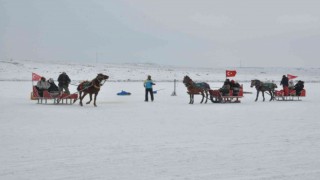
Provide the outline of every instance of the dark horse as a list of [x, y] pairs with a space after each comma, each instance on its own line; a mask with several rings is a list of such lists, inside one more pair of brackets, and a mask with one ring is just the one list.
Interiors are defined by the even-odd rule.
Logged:
[[[82, 101], [84, 97], [88, 94], [90, 95], [90, 101], [89, 101], [85, 104], [90, 104], [90, 103], [92, 100], [92, 94], [94, 94], [94, 105], [96, 108], [96, 98], [100, 90], [100, 88], [105, 82], [105, 81], [110, 77], [101, 73], [99, 73], [96, 78], [95, 78], [91, 81], [85, 81], [79, 84], [77, 88], [78, 92], [79, 90], [80, 101], [80, 105], [83, 106]], [[83, 91], [83, 95], [82, 97], [82, 93]]]
[[194, 95], [196, 94], [200, 94], [202, 95], [202, 99], [200, 103], [202, 103], [204, 99], [205, 96], [206, 98], [205, 104], [206, 102], [207, 104], [208, 96], [208, 92], [210, 89], [210, 85], [204, 82], [198, 83], [193, 82], [191, 78], [189, 76], [185, 76], [183, 80], [183, 82], [187, 88], [188, 89], [188, 93], [190, 96], [190, 100], [189, 104], [193, 104], [194, 102]]
[[275, 98], [274, 96], [275, 92], [275, 88], [277, 88], [277, 85], [274, 83], [264, 83], [259, 80], [251, 80], [251, 88], [255, 86], [255, 87], [257, 91], [257, 93], [255, 101], [259, 100], [258, 99], [259, 94], [260, 90], [262, 92], [263, 100], [264, 102], [265, 100], [264, 93], [265, 91], [269, 92], [270, 96], [271, 96], [270, 101], [274, 100]]

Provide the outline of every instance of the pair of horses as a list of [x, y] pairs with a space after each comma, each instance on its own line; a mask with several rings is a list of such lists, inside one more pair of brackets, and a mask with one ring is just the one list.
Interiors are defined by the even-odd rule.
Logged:
[[[99, 92], [101, 87], [106, 81], [106, 80], [110, 77], [101, 73], [99, 73], [96, 78], [95, 78], [91, 81], [84, 81], [79, 84], [77, 88], [77, 89], [79, 93], [80, 105], [83, 106], [83, 105], [82, 101], [84, 97], [88, 94], [89, 94], [90, 100], [85, 104], [90, 104], [90, 103], [92, 100], [92, 95], [94, 95], [94, 105], [96, 108], [96, 98]], [[83, 96], [82, 94], [83, 92]]]
[[[185, 76], [183, 80], [183, 82], [187, 88], [188, 92], [188, 93], [190, 96], [190, 100], [189, 104], [193, 104], [194, 102], [194, 95], [200, 94], [201, 96], [202, 94], [202, 99], [200, 103], [202, 103], [204, 99], [205, 97], [206, 99], [205, 103], [207, 103], [208, 97], [210, 94], [210, 99], [212, 99], [212, 95], [209, 92], [210, 88], [209, 84], [205, 83], [206, 82], [197, 83], [193, 82], [193, 81], [189, 76]], [[251, 88], [254, 87], [256, 88], [257, 92], [256, 98], [255, 101], [259, 100], [258, 99], [259, 93], [262, 92], [263, 100], [264, 101], [265, 101], [264, 92], [269, 92], [270, 97], [271, 95], [270, 101], [274, 100], [275, 98], [275, 88], [277, 88], [277, 85], [274, 83], [264, 83], [259, 80], [251, 80]], [[212, 91], [214, 92], [218, 91], [216, 90]]]

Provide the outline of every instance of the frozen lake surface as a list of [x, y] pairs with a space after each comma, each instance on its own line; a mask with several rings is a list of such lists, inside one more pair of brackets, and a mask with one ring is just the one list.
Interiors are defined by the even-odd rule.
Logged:
[[[195, 96], [195, 105], [188, 105], [189, 99], [183, 84], [177, 83], [177, 97], [170, 96], [173, 90], [173, 83], [159, 82], [154, 89], [163, 89], [156, 94], [154, 102], [144, 102], [144, 90], [141, 82], [106, 82], [98, 96], [97, 107], [90, 105], [79, 106], [78, 102], [73, 105], [40, 105], [30, 100], [31, 82], [0, 81], [0, 112], [0, 179], [69, 179], [152, 180], [185, 179], [199, 180], [228, 179], [291, 179], [320, 179], [320, 113], [319, 108], [320, 102], [319, 83], [306, 83], [307, 97], [298, 102], [261, 102], [261, 96], [258, 102], [254, 102], [255, 92], [247, 83], [244, 84], [244, 90], [254, 92], [254, 94], [246, 94], [241, 103], [237, 104], [200, 104], [200, 96]], [[121, 97], [115, 94], [122, 90], [130, 91], [133, 95]], [[222, 83], [209, 83], [213, 87], [220, 87]], [[75, 86], [71, 86], [71, 91], [75, 93]]]

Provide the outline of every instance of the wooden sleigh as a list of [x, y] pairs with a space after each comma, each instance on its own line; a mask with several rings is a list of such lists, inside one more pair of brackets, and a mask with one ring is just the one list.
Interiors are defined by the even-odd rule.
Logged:
[[241, 102], [240, 99], [243, 98], [243, 86], [241, 85], [238, 92], [234, 93], [234, 91], [230, 89], [228, 94], [224, 94], [218, 90], [209, 90], [210, 96], [210, 100], [214, 103], [239, 103]]
[[37, 86], [33, 86], [33, 90], [31, 93], [31, 100], [37, 100], [37, 103], [40, 104], [46, 104], [50, 102], [54, 104], [73, 104], [78, 98], [78, 94], [71, 94], [69, 95], [65, 93], [61, 94], [58, 92], [50, 93], [46, 90], [43, 91], [43, 97], [40, 96], [38, 91], [36, 87]]
[[282, 90], [276, 90], [274, 96], [275, 94], [275, 100], [280, 101], [301, 101], [302, 99], [302, 98], [306, 97], [306, 91], [304, 88], [300, 93], [300, 95], [297, 95], [296, 91], [291, 89], [290, 88], [288, 95], [285, 95], [284, 91]]

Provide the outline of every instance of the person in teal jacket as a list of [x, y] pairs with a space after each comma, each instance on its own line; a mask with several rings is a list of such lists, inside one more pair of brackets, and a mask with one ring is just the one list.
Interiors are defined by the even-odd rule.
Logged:
[[144, 81], [145, 93], [145, 101], [148, 102], [148, 93], [150, 93], [151, 99], [151, 101], [154, 101], [153, 90], [153, 85], [155, 85], [155, 84], [152, 80], [150, 75], [148, 75], [148, 78]]

